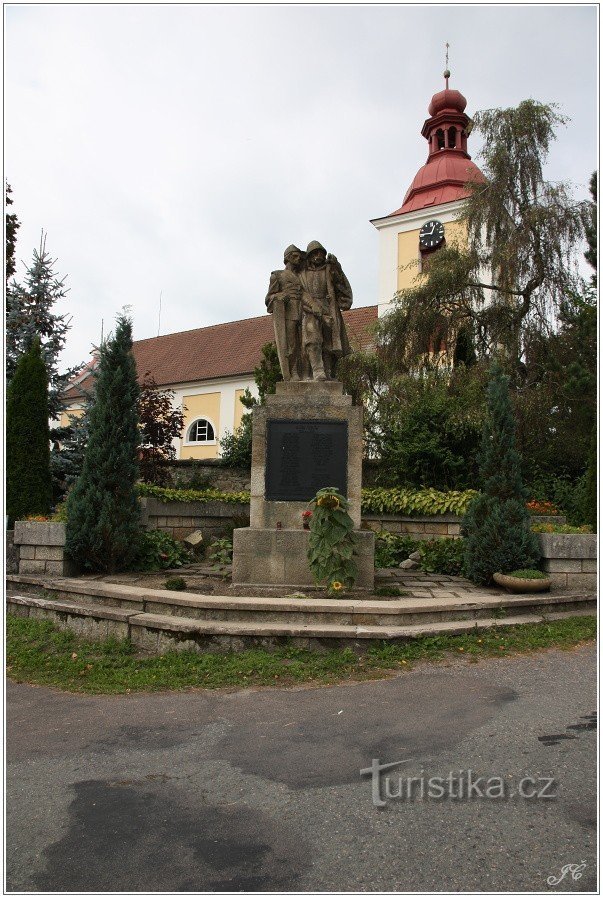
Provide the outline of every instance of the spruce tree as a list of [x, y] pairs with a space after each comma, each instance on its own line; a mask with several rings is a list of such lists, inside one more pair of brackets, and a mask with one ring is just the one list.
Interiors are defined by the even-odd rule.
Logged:
[[80, 569], [112, 573], [129, 568], [137, 552], [140, 533], [139, 509], [135, 485], [139, 475], [138, 456], [140, 436], [137, 406], [139, 395], [135, 362], [132, 352], [132, 322], [121, 314], [117, 320], [115, 336], [107, 340], [101, 348], [93, 403], [89, 411], [89, 435], [81, 474], [67, 499], [67, 553]]
[[515, 423], [509, 393], [509, 378], [504, 375], [498, 362], [492, 366], [488, 392], [488, 416], [485, 423], [479, 461], [482, 492], [471, 504], [461, 526], [466, 534], [466, 551], [465, 574], [474, 582], [485, 585], [491, 583], [493, 573], [510, 573], [515, 570], [533, 567], [539, 560], [540, 555], [537, 538], [530, 528], [530, 517], [526, 505], [526, 497], [521, 475], [521, 457], [515, 446]]
[[8, 285], [6, 293], [6, 379], [10, 382], [21, 354], [29, 349], [35, 337], [40, 339], [49, 382], [48, 403], [51, 418], [58, 418], [61, 410], [60, 394], [65, 388], [69, 379], [81, 366], [60, 373], [58, 364], [60, 354], [64, 347], [70, 326], [70, 317], [65, 314], [57, 314], [54, 310], [55, 304], [64, 299], [68, 291], [65, 285], [65, 278], [59, 280], [54, 270], [55, 261], [46, 250], [45, 239], [43, 234], [39, 250], [34, 250], [32, 263], [26, 273], [24, 285], [20, 285], [14, 280]]
[[28, 351], [21, 355], [7, 392], [6, 413], [6, 461], [7, 513], [11, 523], [32, 514], [47, 515], [50, 509], [52, 492], [50, 466], [48, 398], [48, 380], [39, 340], [34, 339]]
[[[18, 217], [15, 213], [10, 213], [6, 212], [6, 244], [5, 267], [5, 273], [6, 283], [15, 274], [15, 255], [17, 234], [20, 224]], [[10, 185], [6, 182], [5, 193], [5, 202], [6, 206], [13, 205], [13, 201], [11, 197], [12, 189]]]

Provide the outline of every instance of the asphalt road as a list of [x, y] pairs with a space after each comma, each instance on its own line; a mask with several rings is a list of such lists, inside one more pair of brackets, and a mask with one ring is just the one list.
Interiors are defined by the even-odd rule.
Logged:
[[[596, 887], [596, 727], [596, 655], [590, 646], [571, 652], [550, 651], [529, 657], [422, 667], [388, 680], [332, 687], [83, 697], [25, 685], [8, 684], [7, 825], [7, 891], [524, 891], [594, 891]], [[470, 770], [479, 790], [491, 787], [492, 797], [459, 798], [429, 794], [435, 777], [452, 778], [455, 796]], [[552, 800], [510, 795], [525, 776], [554, 779]], [[405, 761], [373, 778], [359, 773], [376, 759], [382, 764]], [[478, 777], [503, 779], [507, 796], [501, 799], [497, 779], [479, 783]], [[418, 778], [409, 797], [406, 778], [410, 776]]]

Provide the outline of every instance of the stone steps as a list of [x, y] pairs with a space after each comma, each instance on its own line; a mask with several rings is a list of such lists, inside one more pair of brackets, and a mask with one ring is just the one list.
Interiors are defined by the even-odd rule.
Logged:
[[176, 650], [221, 651], [236, 648], [292, 644], [304, 647], [327, 645], [362, 645], [371, 640], [403, 640], [425, 635], [464, 633], [493, 626], [501, 627], [596, 613], [596, 598], [587, 594], [545, 594], [509, 596], [475, 592], [468, 598], [409, 597], [389, 601], [206, 596], [77, 579], [10, 575], [8, 579], [7, 606], [9, 612], [23, 616], [48, 618], [88, 639], [129, 638], [142, 651], [157, 653]]

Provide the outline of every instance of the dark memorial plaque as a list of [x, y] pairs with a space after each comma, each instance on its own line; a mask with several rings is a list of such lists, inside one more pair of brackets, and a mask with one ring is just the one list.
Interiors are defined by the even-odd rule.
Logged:
[[265, 499], [271, 501], [309, 501], [319, 489], [330, 486], [336, 487], [343, 495], [347, 497], [348, 426], [346, 421], [321, 421], [268, 420], [267, 425], [267, 446], [265, 476]]

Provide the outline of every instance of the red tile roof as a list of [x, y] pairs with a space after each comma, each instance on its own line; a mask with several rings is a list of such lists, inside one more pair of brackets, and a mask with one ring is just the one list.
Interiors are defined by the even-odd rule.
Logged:
[[[262, 346], [274, 340], [272, 315], [266, 315], [135, 341], [132, 346], [140, 379], [150, 372], [158, 386], [173, 385], [220, 378], [252, 375], [260, 361]], [[367, 329], [377, 318], [377, 305], [353, 309], [343, 314], [352, 347], [366, 349], [372, 342]], [[91, 374], [68, 389], [64, 395], [65, 401], [73, 401], [81, 398], [80, 382], [84, 389], [90, 388]]]

